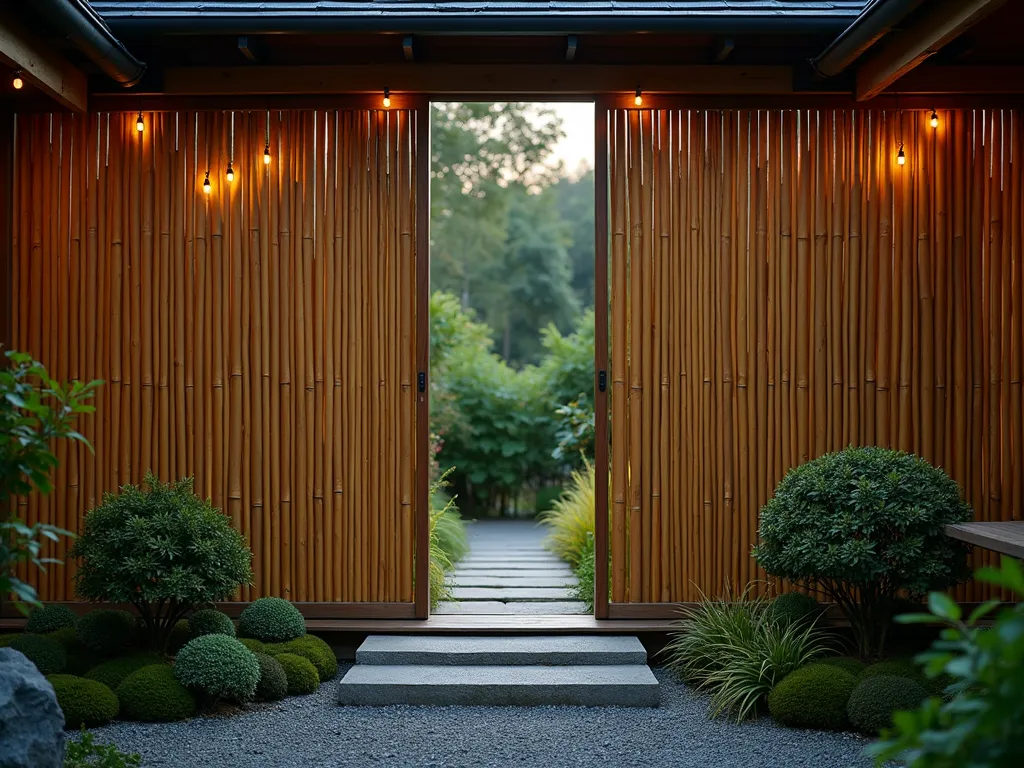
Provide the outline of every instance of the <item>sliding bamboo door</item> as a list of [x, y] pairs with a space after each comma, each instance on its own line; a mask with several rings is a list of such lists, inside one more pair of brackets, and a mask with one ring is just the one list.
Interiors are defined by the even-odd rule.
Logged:
[[[1024, 332], [1021, 183], [1022, 115], [1011, 111], [944, 111], [935, 130], [922, 112], [607, 110], [611, 248], [611, 580], [614, 604], [689, 601], [764, 577], [750, 556], [760, 508], [789, 468], [850, 444], [877, 444], [911, 451], [944, 468], [961, 484], [978, 520], [1019, 520], [1024, 512], [1024, 432], [1021, 385]], [[959, 597], [975, 601], [986, 594], [979, 584], [961, 588]], [[896, 164], [902, 142], [907, 164]]]
[[[416, 112], [397, 110], [146, 113], [139, 133], [135, 114], [23, 116], [17, 121], [13, 347], [36, 355], [57, 379], [103, 379], [94, 414], [79, 421], [95, 450], [60, 442], [53, 494], [19, 499], [18, 516], [75, 530], [105, 492], [141, 480], [150, 469], [164, 481], [193, 475], [197, 492], [227, 514], [253, 547], [255, 582], [237, 597], [243, 601], [270, 594], [301, 602], [412, 603], [416, 484]], [[71, 564], [33, 578], [45, 600], [74, 600]]]

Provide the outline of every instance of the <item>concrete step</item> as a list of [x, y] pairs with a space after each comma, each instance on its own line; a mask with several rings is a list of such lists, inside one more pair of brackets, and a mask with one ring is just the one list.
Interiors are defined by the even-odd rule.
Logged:
[[573, 601], [559, 602], [554, 601], [534, 602], [467, 601], [463, 602], [442, 602], [432, 609], [432, 614], [481, 615], [532, 615], [545, 616], [584, 615], [590, 613], [585, 603]]
[[568, 589], [548, 587], [518, 588], [490, 587], [462, 587], [457, 585], [452, 588], [452, 598], [459, 601], [480, 600], [507, 602], [525, 602], [566, 601], [571, 600], [572, 596]]
[[351, 668], [338, 685], [338, 703], [344, 705], [430, 705], [529, 706], [552, 705], [654, 707], [659, 703], [658, 683], [650, 669], [642, 664], [595, 666], [426, 666], [358, 664]]
[[574, 576], [563, 575], [540, 577], [531, 577], [508, 574], [490, 575], [481, 576], [455, 572], [452, 576], [452, 582], [459, 587], [496, 587], [513, 588], [536, 587], [564, 587], [568, 584], [575, 584], [577, 580]]
[[556, 570], [570, 572], [569, 568], [561, 561], [551, 560], [519, 562], [493, 561], [472, 561], [465, 559], [457, 562], [457, 569], [483, 571], [514, 571]]
[[620, 636], [435, 636], [371, 635], [363, 642], [356, 653], [356, 664], [387, 665], [469, 666], [575, 666], [647, 664], [646, 650], [636, 637]]

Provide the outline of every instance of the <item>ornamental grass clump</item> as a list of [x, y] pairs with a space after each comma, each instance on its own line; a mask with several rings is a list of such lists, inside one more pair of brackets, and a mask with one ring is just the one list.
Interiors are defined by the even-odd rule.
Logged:
[[57, 604], [49, 604], [36, 609], [30, 613], [25, 629], [26, 633], [39, 634], [47, 634], [62, 629], [75, 627], [78, 617], [71, 609], [66, 606]]
[[239, 634], [244, 637], [257, 639], [265, 643], [284, 642], [303, 636], [306, 632], [304, 619], [296, 607], [286, 600], [275, 597], [264, 597], [251, 602], [241, 613], [239, 619]]
[[74, 730], [84, 727], [92, 728], [106, 725], [118, 716], [120, 707], [118, 698], [110, 688], [103, 684], [94, 680], [68, 675], [59, 674], [46, 677], [54, 689], [59, 706], [64, 714], [65, 729]]
[[210, 634], [193, 639], [180, 650], [175, 659], [174, 674], [180, 683], [200, 696], [211, 706], [222, 699], [242, 703], [254, 698], [261, 669], [253, 653], [235, 639], [224, 635]]
[[814, 622], [790, 623], [776, 620], [764, 598], [748, 598], [752, 587], [748, 587], [738, 598], [711, 600], [703, 596], [697, 606], [678, 623], [679, 631], [674, 633], [665, 651], [667, 666], [687, 682], [711, 694], [711, 717], [727, 714], [739, 721], [756, 716], [773, 687], [783, 678], [829, 649], [827, 638]]
[[86, 514], [83, 531], [68, 554], [80, 562], [75, 577], [77, 594], [89, 600], [132, 604], [140, 615], [150, 649], [165, 652], [175, 624], [197, 605], [229, 598], [240, 586], [252, 583], [251, 552], [243, 536], [231, 527], [230, 519], [194, 493], [191, 477], [164, 485], [150, 472], [145, 479], [145, 489], [128, 484], [118, 494], [104, 494], [102, 505]]
[[552, 509], [544, 512], [540, 515], [540, 522], [549, 528], [549, 533], [544, 543], [547, 549], [574, 568], [578, 566], [585, 554], [588, 540], [594, 536], [595, 529], [596, 479], [596, 471], [593, 465], [587, 462], [584, 471], [574, 470], [571, 477], [571, 482], [560, 498], [552, 502]]
[[942, 471], [913, 455], [877, 447], [853, 447], [827, 454], [789, 471], [760, 513], [759, 538], [753, 554], [768, 574], [819, 590], [842, 609], [851, 625], [861, 657], [874, 658], [882, 652], [894, 605], [900, 597], [918, 598], [929, 590], [949, 588], [967, 579], [967, 545], [946, 536], [945, 525], [968, 521], [973, 516], [956, 483]]

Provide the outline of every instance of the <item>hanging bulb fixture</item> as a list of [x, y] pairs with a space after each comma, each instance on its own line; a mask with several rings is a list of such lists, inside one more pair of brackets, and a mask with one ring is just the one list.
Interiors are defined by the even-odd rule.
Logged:
[[271, 155], [270, 150], [269, 143], [267, 143], [263, 154], [263, 161], [264, 165], [269, 165], [271, 162]]
[[640, 88], [637, 88], [635, 93], [634, 102], [635, 106], [639, 107], [642, 106], [643, 101], [642, 96], [642, 92]]
[[209, 195], [211, 191], [210, 173], [211, 172], [207, 171], [203, 184], [203, 193]]
[[21, 71], [19, 70], [14, 73], [12, 83], [14, 89], [19, 90], [23, 88], [24, 84]]
[[937, 114], [934, 108], [931, 113], [930, 120], [930, 126], [933, 128], [937, 128], [939, 124], [939, 119]]
[[138, 132], [144, 132], [145, 125], [142, 112], [140, 111], [138, 115], [136, 124], [136, 128]]
[[384, 91], [383, 102], [383, 106], [388, 109], [391, 105], [390, 93], [389, 88], [385, 88]]
[[897, 164], [901, 166], [906, 164], [906, 156], [903, 145], [901, 144], [896, 158]]
[[234, 173], [231, 161], [229, 161], [226, 172], [226, 177], [228, 182], [233, 182], [234, 178]]

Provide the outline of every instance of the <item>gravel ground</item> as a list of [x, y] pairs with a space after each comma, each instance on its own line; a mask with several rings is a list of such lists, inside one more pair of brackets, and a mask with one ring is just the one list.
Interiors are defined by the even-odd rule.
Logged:
[[676, 682], [662, 670], [654, 670], [662, 685], [660, 709], [540, 707], [530, 708], [428, 707], [341, 708], [334, 703], [337, 678], [310, 696], [291, 698], [231, 717], [203, 717], [175, 724], [118, 723], [94, 730], [98, 741], [114, 741], [123, 749], [141, 753], [144, 767], [226, 768], [343, 766], [349, 768], [396, 766], [451, 768], [466, 766], [542, 768], [585, 766], [691, 766], [705, 768], [845, 768], [872, 764], [861, 754], [866, 741], [853, 735], [784, 729], [766, 719], [741, 725], [707, 719], [707, 699]]

